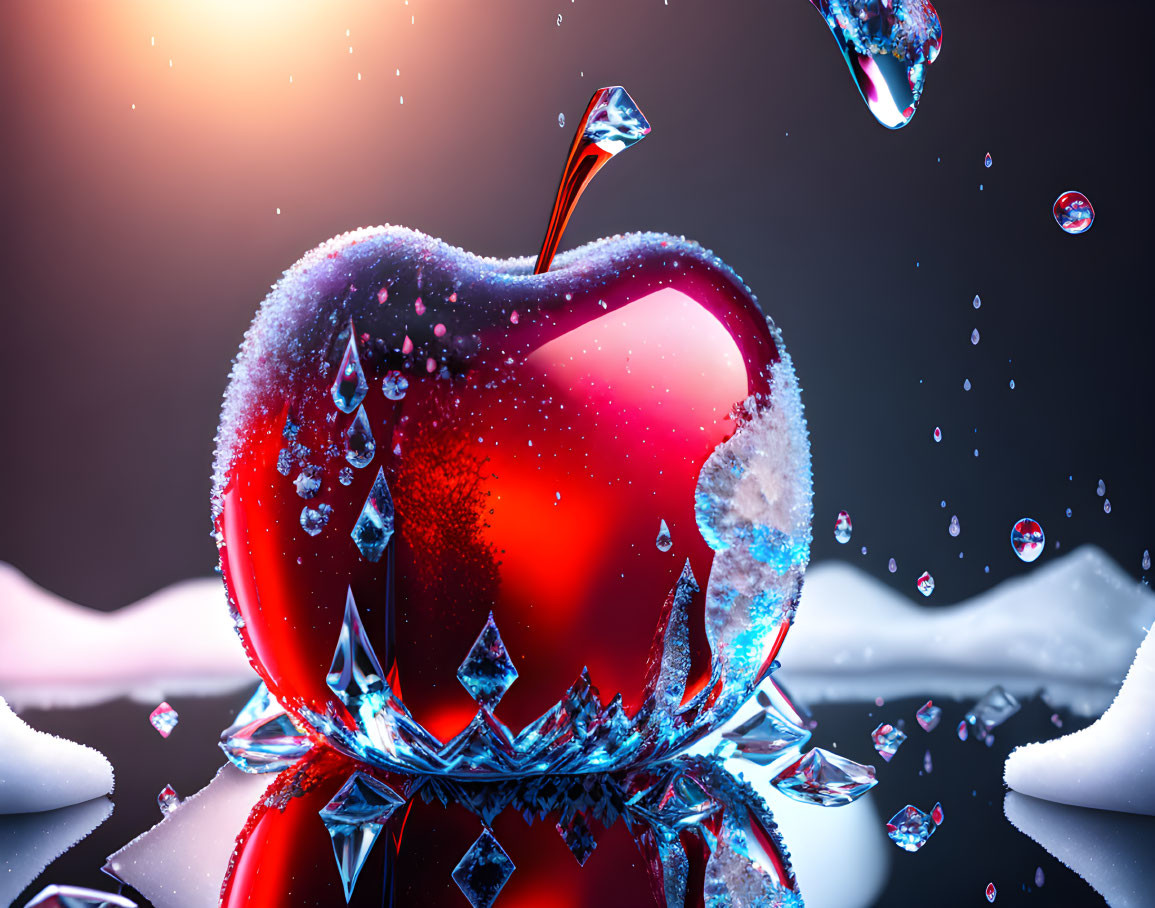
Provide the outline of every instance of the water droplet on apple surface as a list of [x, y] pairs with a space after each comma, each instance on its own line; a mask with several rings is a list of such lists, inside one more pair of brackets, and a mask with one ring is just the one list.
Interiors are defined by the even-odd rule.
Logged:
[[345, 458], [353, 467], [362, 468], [368, 465], [372, 460], [375, 453], [375, 442], [369, 421], [363, 404], [358, 410], [355, 418], [345, 433]]
[[1097, 486], [1096, 492], [1099, 497], [1103, 497], [1106, 493], [1106, 489], [1104, 480], [1100, 479]]
[[656, 546], [659, 551], [663, 552], [667, 552], [671, 550], [673, 544], [671, 535], [666, 521], [662, 518], [656, 541]]
[[559, 112], [557, 119], [558, 125], [559, 127], [564, 128], [566, 123], [565, 116], [563, 112]]

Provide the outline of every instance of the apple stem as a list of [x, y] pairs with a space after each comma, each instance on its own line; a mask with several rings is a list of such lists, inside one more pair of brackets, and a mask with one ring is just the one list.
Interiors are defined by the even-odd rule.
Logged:
[[[649, 132], [649, 125], [621, 86], [599, 88], [593, 95], [577, 128], [555, 197], [548, 226], [534, 269], [534, 274], [540, 274], [549, 270], [562, 236], [574, 209], [585, 188], [605, 163], [626, 147], [633, 144]], [[591, 119], [604, 124], [607, 110], [615, 105], [622, 106], [622, 98], [629, 102], [627, 113], [636, 116], [636, 120], [627, 126], [628, 133], [621, 133], [609, 141], [591, 132]]]

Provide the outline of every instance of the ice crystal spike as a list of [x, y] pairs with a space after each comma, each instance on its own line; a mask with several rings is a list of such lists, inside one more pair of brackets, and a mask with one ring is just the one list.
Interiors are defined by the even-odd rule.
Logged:
[[1021, 703], [1000, 685], [996, 685], [975, 704], [965, 716], [964, 721], [967, 725], [974, 726], [979, 739], [986, 739], [992, 730], [1007, 720], [1021, 709]]
[[328, 685], [345, 705], [355, 709], [363, 697], [382, 691], [384, 686], [381, 667], [363, 627], [351, 588], [348, 588], [344, 618], [333, 660], [326, 680]]
[[558, 821], [556, 828], [580, 866], [584, 866], [589, 857], [593, 852], [597, 844], [585, 815], [580, 812], [575, 812], [566, 822]]
[[1029, 563], [1033, 562], [1042, 554], [1045, 543], [1045, 534], [1040, 524], [1031, 518], [1023, 517], [1013, 525], [1011, 533], [1011, 545], [1016, 554], [1022, 561]]
[[850, 541], [852, 534], [852, 522], [850, 516], [847, 511], [843, 510], [838, 513], [836, 520], [834, 531], [834, 536], [837, 542], [844, 545]]
[[726, 756], [739, 756], [750, 762], [761, 765], [768, 765], [778, 760], [786, 749], [802, 747], [811, 737], [810, 731], [788, 721], [774, 708], [767, 706], [760, 709], [751, 717], [722, 735], [725, 742], [722, 753]]
[[166, 702], [162, 702], [150, 714], [149, 721], [156, 730], [162, 737], [167, 738], [178, 724], [179, 718], [178, 713]]
[[486, 623], [457, 672], [457, 678], [475, 700], [490, 708], [494, 707], [517, 678], [518, 673], [506, 649], [496, 625], [490, 612]]
[[931, 815], [920, 810], [912, 805], [907, 805], [893, 816], [886, 826], [888, 835], [897, 846], [909, 852], [916, 852], [923, 847], [937, 828]]
[[873, 731], [871, 736], [875, 749], [888, 763], [906, 739], [906, 734], [901, 730], [887, 723], [882, 723]]
[[896, 0], [888, 3], [866, 2], [859, 0], [811, 0], [812, 4], [823, 16], [869, 110], [884, 127], [896, 129], [906, 125], [914, 115], [922, 93], [927, 68], [936, 59], [942, 44], [942, 30], [938, 15], [929, 0]]
[[170, 785], [166, 785], [160, 792], [157, 797], [157, 803], [163, 815], [167, 816], [180, 806], [181, 801], [174, 788]]
[[353, 539], [358, 549], [367, 560], [375, 562], [380, 560], [393, 534], [395, 516], [393, 499], [385, 477], [383, 468], [379, 468], [378, 473], [358, 519], [351, 533]]
[[345, 459], [353, 466], [359, 469], [368, 466], [374, 457], [376, 445], [368, 418], [363, 405], [358, 408], [355, 418], [345, 433]]
[[778, 791], [794, 800], [826, 806], [841, 806], [852, 802], [863, 795], [877, 784], [874, 767], [860, 764], [820, 748], [814, 748], [775, 776], [771, 783]]
[[262, 682], [252, 697], [238, 715], [234, 723], [222, 733], [219, 745], [231, 763], [244, 772], [253, 773], [279, 772], [291, 765], [312, 748], [308, 737], [299, 731]]
[[368, 775], [358, 771], [352, 774], [340, 790], [319, 813], [330, 834], [347, 902], [350, 900], [358, 876], [374, 844], [390, 816], [405, 800], [387, 786]]
[[1068, 234], [1080, 234], [1088, 230], [1092, 224], [1094, 217], [1094, 210], [1088, 198], [1080, 192], [1070, 190], [1062, 193], [1056, 200], [1053, 206], [1053, 215], [1059, 226]]
[[693, 598], [700, 590], [688, 558], [675, 587], [668, 596], [661, 612], [647, 661], [645, 689], [647, 702], [651, 703], [658, 723], [669, 721], [681, 704], [690, 667], [688, 614]]
[[26, 904], [25, 908], [136, 908], [138, 904], [122, 896], [86, 888], [53, 884], [46, 887]]
[[666, 521], [663, 518], [660, 523], [659, 531], [656, 540], [656, 546], [659, 551], [664, 552], [670, 551], [673, 545], [672, 538]]
[[920, 726], [927, 732], [933, 731], [940, 722], [942, 709], [933, 705], [933, 701], [926, 701], [928, 702], [916, 711], [916, 718]]
[[452, 873], [452, 877], [473, 908], [490, 908], [515, 869], [515, 865], [493, 836], [489, 829], [485, 829], [467, 851]]
[[361, 364], [356, 343], [356, 335], [354, 326], [350, 321], [350, 336], [332, 388], [332, 396], [336, 407], [346, 414], [352, 413], [362, 402], [368, 391], [368, 385]]

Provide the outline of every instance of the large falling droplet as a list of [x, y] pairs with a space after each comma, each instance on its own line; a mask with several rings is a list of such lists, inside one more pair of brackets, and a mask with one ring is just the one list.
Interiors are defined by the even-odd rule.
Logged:
[[393, 534], [395, 515], [393, 499], [382, 469], [380, 468], [351, 535], [358, 549], [367, 560], [376, 562], [380, 560]]
[[1062, 193], [1056, 200], [1053, 207], [1053, 214], [1057, 223], [1066, 233], [1074, 235], [1086, 232], [1092, 224], [1094, 217], [1094, 211], [1089, 200], [1081, 192], [1070, 190]]
[[895, 558], [891, 557], [888, 563], [888, 571], [893, 574], [897, 572], [897, 564]]
[[977, 310], [981, 308], [981, 300], [980, 295], [976, 294], [973, 300], [973, 308]]
[[895, 0], [889, 3], [861, 3], [854, 0], [810, 0], [824, 18], [870, 112], [885, 127], [895, 129], [905, 126], [914, 115], [922, 93], [927, 67], [936, 59], [942, 44], [941, 22], [933, 6], [928, 0]]
[[972, 386], [969, 378], [964, 379], [963, 387], [964, 391], [970, 391]]
[[977, 328], [972, 331], [970, 338], [972, 345], [978, 345], [980, 338], [980, 334]]
[[349, 340], [332, 389], [332, 396], [335, 404], [343, 413], [350, 414], [360, 405], [368, 390], [367, 382], [361, 365], [356, 343], [355, 330], [351, 321]]
[[1011, 534], [1011, 544], [1017, 556], [1023, 561], [1029, 563], [1033, 562], [1042, 554], [1045, 543], [1045, 535], [1040, 523], [1030, 518], [1022, 518], [1014, 524]]
[[1103, 497], [1106, 493], [1106, 489], [1104, 480], [1100, 479], [1097, 486], [1096, 492], [1099, 497]]
[[375, 451], [375, 443], [369, 421], [363, 405], [358, 408], [356, 416], [345, 433], [345, 456], [347, 461], [356, 468], [366, 467], [372, 461]]
[[838, 513], [834, 530], [834, 536], [837, 542], [844, 545], [850, 541], [852, 534], [852, 523], [849, 513], [843, 510]]
[[656, 541], [656, 546], [659, 551], [664, 552], [669, 552], [673, 545], [671, 535], [666, 521], [662, 518]]
[[917, 588], [925, 597], [929, 597], [933, 592], [935, 587], [935, 583], [932, 575], [928, 572], [924, 572], [918, 579], [916, 583]]
[[949, 523], [948, 530], [951, 537], [956, 537], [960, 534], [961, 528], [957, 515], [952, 515]]
[[1151, 559], [1149, 550], [1144, 550], [1141, 560], [1141, 567], [1145, 572], [1151, 568]]

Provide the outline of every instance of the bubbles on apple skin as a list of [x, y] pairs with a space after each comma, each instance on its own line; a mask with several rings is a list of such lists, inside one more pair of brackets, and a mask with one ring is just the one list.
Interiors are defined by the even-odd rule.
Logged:
[[850, 541], [852, 534], [852, 522], [849, 514], [844, 509], [837, 514], [834, 532], [834, 537], [839, 544], [846, 544]]
[[403, 399], [406, 395], [409, 383], [407, 379], [398, 370], [391, 370], [384, 376], [382, 387], [385, 397], [393, 401], [398, 401]]
[[948, 530], [950, 536], [955, 537], [959, 536], [961, 529], [957, 515], [952, 515], [949, 523]]
[[1012, 528], [1011, 535], [1011, 545], [1017, 556], [1026, 563], [1034, 562], [1042, 553], [1045, 545], [1045, 534], [1040, 524], [1031, 518], [1025, 517], [1017, 521]]
[[327, 523], [332, 510], [331, 506], [322, 503], [315, 509], [307, 506], [302, 509], [300, 517], [300, 523], [303, 530], [311, 536], [316, 536], [323, 530]]
[[669, 552], [673, 545], [672, 538], [666, 521], [662, 518], [656, 541], [656, 548], [662, 552]]
[[1056, 222], [1064, 232], [1073, 235], [1084, 233], [1091, 227], [1094, 219], [1094, 210], [1086, 196], [1079, 191], [1069, 190], [1060, 194], [1053, 205], [1053, 215]]
[[923, 572], [917, 580], [916, 585], [917, 589], [924, 597], [928, 597], [933, 593], [935, 586], [934, 577], [928, 572]]

